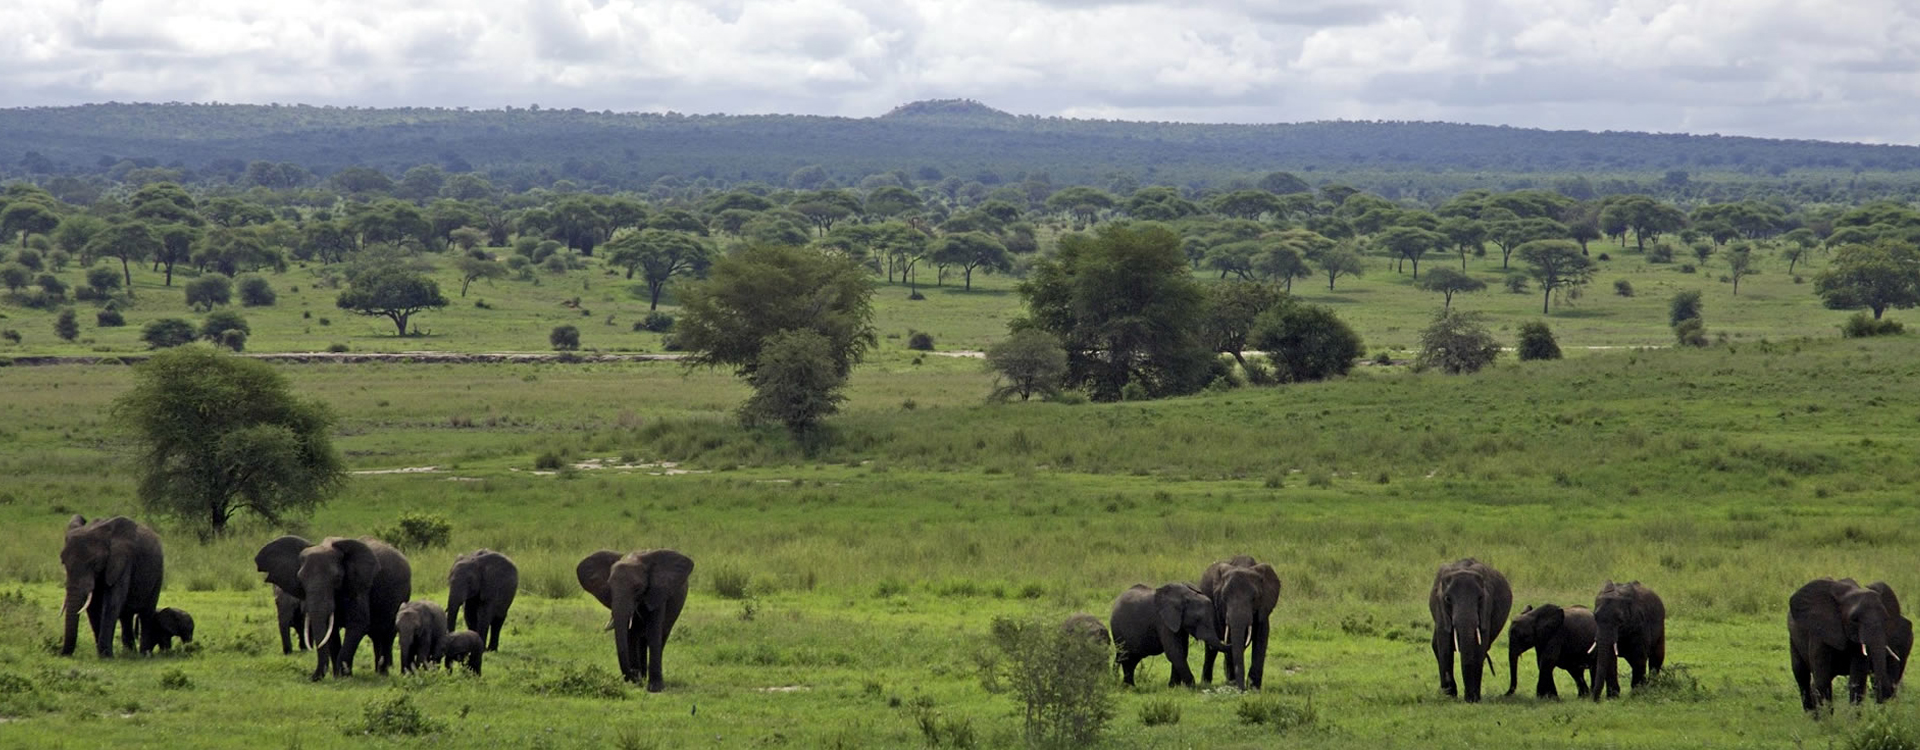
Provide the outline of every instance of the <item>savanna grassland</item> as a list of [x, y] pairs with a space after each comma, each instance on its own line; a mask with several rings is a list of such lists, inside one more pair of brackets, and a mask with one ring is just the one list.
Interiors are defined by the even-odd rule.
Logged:
[[[1801, 714], [1787, 668], [1784, 600], [1805, 579], [1841, 574], [1918, 590], [1920, 341], [1838, 339], [1806, 289], [1771, 268], [1741, 287], [1708, 286], [1708, 328], [1746, 334], [1705, 349], [1602, 351], [1559, 362], [1512, 363], [1469, 377], [1365, 367], [1346, 380], [1140, 403], [983, 405], [990, 378], [975, 360], [913, 356], [891, 340], [854, 374], [851, 398], [824, 448], [737, 427], [729, 415], [746, 391], [729, 376], [666, 363], [282, 365], [297, 390], [338, 412], [337, 444], [350, 464], [358, 473], [339, 497], [291, 530], [310, 536], [371, 534], [410, 510], [441, 514], [454, 524], [448, 546], [410, 550], [417, 598], [445, 599], [444, 571], [457, 554], [484, 545], [516, 557], [523, 591], [485, 676], [374, 677], [364, 649], [354, 678], [308, 684], [312, 656], [279, 654], [270, 597], [250, 557], [280, 530], [251, 523], [208, 545], [165, 521], [169, 572], [162, 603], [195, 613], [200, 640], [183, 654], [138, 658], [57, 657], [61, 531], [69, 514], [134, 514], [128, 436], [115, 428], [108, 405], [133, 382], [123, 366], [0, 368], [0, 718], [0, 745], [256, 747], [912, 747], [929, 745], [920, 719], [932, 715], [947, 746], [962, 726], [982, 748], [1019, 743], [1018, 705], [982, 687], [980, 666], [993, 617], [1056, 619], [1078, 610], [1104, 615], [1113, 596], [1131, 583], [1194, 579], [1210, 561], [1243, 552], [1274, 563], [1284, 583], [1264, 695], [1165, 688], [1166, 662], [1146, 661], [1140, 688], [1120, 693], [1108, 735], [1114, 747], [1847, 747], [1887, 714], [1913, 727], [1913, 699], [1817, 722]], [[1669, 611], [1668, 679], [1616, 703], [1535, 702], [1531, 658], [1522, 660], [1519, 694], [1468, 706], [1438, 696], [1424, 598], [1437, 564], [1470, 554], [1504, 570], [1520, 604], [1587, 602], [1605, 579], [1639, 579], [1663, 594]], [[692, 594], [665, 656], [667, 690], [657, 695], [615, 685], [605, 611], [573, 582], [573, 565], [591, 550], [673, 546], [697, 560]], [[1555, 313], [1564, 346], [1664, 343], [1664, 284], [1703, 279], [1660, 269], [1634, 299], [1612, 297], [1606, 272], [1572, 312], [1644, 321], [1586, 340], [1570, 332], [1588, 317]], [[1371, 346], [1409, 345], [1431, 298], [1403, 290], [1404, 320], [1369, 302], [1352, 315]], [[425, 717], [424, 736], [365, 737], [366, 709], [404, 695]], [[947, 330], [914, 320], [948, 347], [978, 346], [999, 326], [953, 314]], [[1494, 291], [1456, 301], [1469, 308], [1506, 306], [1538, 312], [1539, 297]], [[1287, 728], [1244, 722], [1248, 704], [1289, 707]], [[1389, 290], [1401, 278], [1380, 267], [1336, 295]], [[887, 289], [881, 294], [881, 333], [907, 327], [887, 306], [909, 304]], [[1141, 712], [1171, 703], [1179, 721], [1147, 726]], [[456, 329], [452, 310], [421, 328]], [[535, 471], [549, 454], [567, 469]]]

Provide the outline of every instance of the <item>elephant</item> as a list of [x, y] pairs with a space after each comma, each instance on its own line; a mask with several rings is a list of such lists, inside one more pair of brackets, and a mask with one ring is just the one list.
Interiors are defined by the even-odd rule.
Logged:
[[480, 634], [472, 630], [463, 630], [448, 635], [442, 643], [441, 658], [446, 669], [451, 671], [455, 663], [462, 663], [475, 675], [481, 674], [483, 655], [486, 650], [484, 640]]
[[385, 676], [391, 663], [396, 617], [401, 606], [411, 598], [411, 571], [407, 558], [395, 548], [372, 538], [354, 539], [330, 537], [316, 544], [291, 534], [269, 542], [255, 555], [256, 568], [266, 574], [266, 580], [302, 602], [302, 638], [316, 653], [316, 668], [309, 679], [319, 681], [330, 672], [336, 677], [351, 677], [353, 660], [362, 637], [371, 637], [376, 672]]
[[172, 639], [178, 637], [183, 645], [193, 641], [194, 621], [190, 614], [177, 608], [164, 608], [155, 612], [140, 629], [140, 650], [143, 655], [150, 654], [156, 646], [162, 651], [170, 651]]
[[1912, 622], [1901, 614], [1899, 602], [1891, 587], [1883, 581], [1869, 584], [1868, 588], [1879, 593], [1889, 616], [1888, 636], [1889, 646], [1892, 650], [1894, 661], [1888, 665], [1890, 677], [1889, 681], [1897, 692], [1903, 677], [1905, 661], [1910, 655], [1913, 643], [1913, 631]]
[[1621, 585], [1609, 580], [1597, 594], [1593, 609], [1596, 627], [1593, 646], [1594, 668], [1591, 699], [1601, 701], [1603, 684], [1608, 698], [1619, 697], [1618, 659], [1626, 659], [1631, 671], [1631, 686], [1638, 690], [1651, 674], [1656, 675], [1662, 670], [1665, 656], [1664, 604], [1658, 595], [1637, 581]]
[[1869, 673], [1873, 679], [1876, 703], [1892, 698], [1895, 684], [1893, 664], [1904, 659], [1896, 653], [1890, 640], [1897, 600], [1890, 611], [1886, 597], [1881, 591], [1861, 586], [1852, 579], [1819, 578], [1804, 585], [1790, 597], [1788, 619], [1792, 671], [1806, 711], [1813, 711], [1833, 699], [1831, 683], [1836, 674], [1847, 674], [1850, 700], [1855, 703], [1862, 703]]
[[1596, 625], [1593, 611], [1586, 607], [1576, 605], [1563, 608], [1548, 602], [1536, 608], [1529, 606], [1513, 619], [1508, 635], [1510, 685], [1506, 695], [1512, 696], [1517, 688], [1517, 666], [1519, 658], [1530, 649], [1536, 650], [1536, 663], [1539, 674], [1535, 697], [1558, 699], [1558, 694], [1553, 675], [1555, 667], [1567, 671], [1575, 683], [1578, 698], [1588, 698], [1589, 687], [1584, 675], [1592, 664], [1592, 654]]
[[1495, 666], [1488, 657], [1490, 649], [1506, 624], [1512, 601], [1512, 591], [1506, 578], [1495, 569], [1473, 558], [1465, 558], [1439, 567], [1429, 598], [1429, 608], [1434, 621], [1432, 648], [1436, 658], [1442, 692], [1449, 697], [1458, 695], [1453, 670], [1453, 658], [1456, 651], [1461, 655], [1461, 680], [1464, 684], [1466, 702], [1480, 701], [1483, 664], [1488, 671]]
[[100, 658], [112, 658], [115, 626], [119, 625], [122, 644], [127, 651], [134, 651], [136, 631], [155, 611], [164, 579], [164, 553], [158, 534], [121, 515], [89, 522], [81, 515], [73, 515], [67, 525], [60, 560], [66, 572], [61, 656], [71, 656], [76, 647], [78, 618], [84, 611]]
[[1117, 647], [1116, 660], [1123, 672], [1125, 684], [1134, 685], [1134, 672], [1138, 663], [1151, 656], [1165, 654], [1171, 665], [1170, 686], [1194, 686], [1194, 677], [1187, 663], [1188, 638], [1194, 638], [1212, 648], [1225, 649], [1215, 630], [1216, 619], [1211, 600], [1196, 587], [1185, 583], [1170, 583], [1157, 588], [1136, 584], [1119, 595], [1114, 602], [1109, 622], [1111, 634]]
[[395, 628], [400, 648], [401, 672], [412, 673], [416, 668], [429, 667], [442, 655], [444, 641], [448, 635], [448, 617], [446, 611], [437, 604], [429, 601], [420, 600], [405, 603], [396, 615]]
[[277, 629], [283, 648], [283, 655], [291, 655], [296, 645], [304, 652], [307, 648], [307, 641], [303, 638], [293, 636], [298, 633], [304, 618], [304, 609], [302, 600], [276, 585], [273, 588], [276, 611]]
[[1062, 624], [1062, 630], [1071, 633], [1080, 635], [1090, 642], [1096, 643], [1103, 648], [1111, 648], [1112, 640], [1106, 626], [1093, 615], [1085, 613], [1077, 613], [1068, 617]]
[[[1225, 653], [1225, 676], [1237, 689], [1258, 688], [1262, 686], [1272, 615], [1281, 591], [1281, 584], [1275, 569], [1248, 556], [1236, 556], [1230, 560], [1215, 563], [1203, 573], [1198, 588], [1212, 600], [1216, 627], [1226, 648], [1222, 650], [1206, 647], [1202, 680], [1211, 684], [1216, 656]], [[1251, 665], [1247, 663], [1245, 652], [1250, 644], [1252, 649]]]
[[516, 565], [505, 555], [485, 548], [462, 556], [453, 564], [448, 577], [449, 593], [445, 610], [451, 624], [458, 620], [463, 606], [465, 607], [467, 628], [488, 636], [487, 651], [498, 651], [500, 633], [517, 591], [518, 575]]
[[664, 687], [662, 660], [665, 644], [685, 603], [694, 563], [689, 557], [671, 549], [638, 550], [623, 556], [616, 552], [603, 550], [590, 554], [577, 565], [576, 573], [581, 586], [610, 610], [612, 616], [609, 629], [613, 631], [620, 671], [628, 681], [638, 683], [644, 672], [647, 692], [660, 692]]

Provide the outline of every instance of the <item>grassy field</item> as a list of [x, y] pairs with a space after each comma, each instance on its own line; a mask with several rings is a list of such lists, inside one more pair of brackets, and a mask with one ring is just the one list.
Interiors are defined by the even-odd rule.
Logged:
[[[976, 361], [883, 352], [858, 371], [832, 446], [809, 453], [781, 434], [743, 431], [727, 417], [744, 392], [731, 378], [667, 363], [285, 366], [297, 389], [339, 411], [338, 443], [356, 472], [431, 467], [430, 471], [358, 474], [340, 498], [292, 530], [311, 536], [369, 534], [410, 510], [442, 514], [455, 526], [448, 547], [411, 550], [417, 597], [444, 599], [444, 571], [459, 552], [487, 545], [519, 560], [524, 591], [485, 677], [375, 678], [363, 651], [355, 678], [309, 685], [310, 657], [277, 654], [270, 599], [250, 556], [279, 530], [250, 523], [211, 545], [164, 521], [169, 570], [163, 602], [195, 613], [201, 640], [185, 655], [109, 661], [56, 657], [60, 533], [68, 514], [133, 514], [127, 443], [105, 412], [133, 375], [116, 367], [0, 368], [0, 620], [0, 747], [94, 747], [107, 743], [236, 748], [490, 745], [536, 747], [925, 747], [916, 718], [928, 710], [971, 727], [983, 748], [1019, 743], [1016, 703], [981, 687], [978, 664], [993, 617], [1056, 619], [1076, 610], [1099, 613], [1130, 583], [1194, 579], [1209, 561], [1244, 552], [1274, 563], [1285, 582], [1264, 696], [1165, 688], [1165, 661], [1147, 661], [1139, 689], [1120, 693], [1109, 736], [1114, 747], [1847, 747], [1875, 720], [1920, 727], [1914, 700], [1816, 722], [1801, 714], [1788, 672], [1782, 609], [1791, 590], [1816, 575], [1847, 575], [1918, 591], [1920, 444], [1920, 341], [1796, 340], [1760, 331], [1709, 349], [1594, 353], [1574, 361], [1502, 365], [1470, 378], [1369, 368], [1342, 382], [1113, 405], [982, 405], [988, 381]], [[1534, 702], [1523, 663], [1520, 695], [1470, 707], [1437, 696], [1424, 595], [1437, 564], [1472, 554], [1511, 577], [1519, 604], [1587, 602], [1605, 579], [1642, 579], [1668, 602], [1671, 680], [1616, 704]], [[591, 550], [673, 546], [697, 560], [693, 594], [666, 656], [667, 692], [599, 691], [614, 662], [602, 608], [573, 583], [572, 565]], [[435, 728], [422, 738], [361, 737], [365, 707], [405, 695]], [[1285, 731], [1240, 720], [1250, 700], [1310, 709], [1314, 719]], [[1580, 308], [1643, 306], [1664, 324], [1664, 309], [1647, 293], [1631, 300], [1590, 296]], [[536, 473], [534, 458], [552, 451], [576, 463], [638, 465]], [[1141, 711], [1171, 701], [1180, 721], [1148, 727]], [[1742, 285], [1757, 306], [1773, 273]], [[1709, 290], [1709, 321], [1732, 303]], [[1398, 280], [1383, 270], [1363, 280], [1387, 289]]]
[[[338, 291], [321, 280], [339, 269], [305, 264], [268, 277], [280, 296], [273, 307], [241, 308], [252, 329], [249, 352], [318, 351], [340, 344], [354, 351], [546, 351], [551, 328], [568, 323], [579, 327], [584, 350], [661, 352], [661, 335], [632, 330], [649, 313], [644, 285], [589, 260], [586, 268], [559, 274], [540, 272], [531, 280], [476, 281], [465, 298], [458, 297], [460, 278], [444, 267], [436, 277], [452, 305], [414, 318], [420, 336], [400, 338], [387, 318], [357, 316], [334, 306]], [[1633, 249], [1594, 242], [1592, 253], [1610, 255], [1580, 300], [1558, 300], [1546, 319], [1571, 356], [1593, 347], [1663, 346], [1671, 343], [1666, 307], [1675, 292], [1691, 289], [1703, 290], [1708, 331], [1738, 340], [1832, 335], [1847, 313], [1822, 309], [1809, 282], [1796, 282], [1772, 247], [1756, 250], [1757, 275], [1744, 279], [1737, 297], [1722, 277], [1727, 271], [1724, 258], [1714, 257], [1692, 274], [1682, 271], [1685, 262], [1650, 264]], [[875, 299], [876, 323], [886, 349], [903, 349], [910, 331], [928, 331], [942, 350], [981, 350], [1005, 335], [1006, 322], [1024, 310], [1011, 276], [975, 274], [973, 290], [963, 290], [951, 274], [947, 286], [933, 286], [934, 272], [926, 268], [920, 277], [925, 300], [909, 300], [905, 284], [881, 284]], [[1402, 357], [1417, 347], [1417, 334], [1440, 305], [1439, 295], [1417, 290], [1409, 273], [1396, 272], [1385, 257], [1370, 257], [1363, 277], [1341, 279], [1330, 292], [1323, 277], [1296, 280], [1293, 291], [1306, 301], [1331, 306], [1362, 335], [1370, 352], [1388, 351]], [[141, 325], [158, 318], [179, 317], [198, 322], [203, 316], [186, 308], [180, 273], [172, 287], [163, 286], [161, 274], [135, 269], [135, 305], [125, 310], [126, 326], [100, 329], [95, 324], [96, 303], [79, 303], [80, 338], [63, 343], [53, 332], [54, 311], [28, 309], [0, 293], [0, 327], [21, 333], [21, 344], [0, 343], [0, 356], [139, 352]], [[1486, 292], [1456, 297], [1457, 308], [1485, 312], [1497, 334], [1510, 342], [1522, 323], [1542, 318], [1540, 294], [1506, 292], [1497, 247], [1486, 258], [1470, 259], [1467, 269], [1490, 286]], [[1458, 255], [1434, 255], [1422, 262], [1421, 268], [1459, 267]], [[1805, 281], [1826, 261], [1818, 257], [1794, 270]], [[82, 283], [84, 272], [73, 266], [61, 275], [70, 286]], [[1617, 296], [1614, 282], [1624, 280], [1633, 286], [1634, 297]], [[670, 287], [661, 309], [675, 314]]]

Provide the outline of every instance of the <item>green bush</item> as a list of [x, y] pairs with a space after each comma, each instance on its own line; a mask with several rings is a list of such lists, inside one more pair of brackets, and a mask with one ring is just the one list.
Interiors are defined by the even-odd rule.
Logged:
[[1663, 264], [1672, 262], [1674, 255], [1674, 249], [1670, 244], [1663, 242], [1658, 242], [1646, 250], [1645, 257], [1649, 263]]
[[635, 323], [634, 330], [639, 331], [646, 331], [658, 333], [665, 333], [672, 330], [676, 320], [670, 315], [656, 311], [649, 313], [643, 320]]
[[746, 571], [732, 565], [721, 565], [712, 576], [712, 586], [716, 595], [725, 599], [744, 599], [749, 595], [750, 581], [750, 574]]
[[0, 331], [0, 339], [4, 339], [12, 344], [20, 344], [22, 341], [22, 336], [16, 329], [5, 329]]
[[184, 690], [191, 689], [192, 683], [186, 674], [179, 668], [171, 668], [162, 673], [160, 679], [160, 688], [168, 690]]
[[1449, 374], [1460, 374], [1476, 372], [1494, 361], [1500, 352], [1500, 345], [1482, 323], [1483, 317], [1478, 313], [1442, 310], [1419, 336], [1421, 348], [1418, 361], [1425, 366], [1439, 369]]
[[109, 306], [100, 310], [96, 314], [96, 325], [101, 328], [114, 327], [120, 327], [126, 325], [123, 313], [115, 307]]
[[908, 349], [916, 351], [934, 351], [935, 345], [933, 337], [929, 333], [915, 331], [910, 333], [907, 344]]
[[1179, 703], [1170, 699], [1162, 699], [1149, 701], [1142, 705], [1140, 713], [1142, 724], [1148, 726], [1175, 725], [1179, 723], [1181, 718], [1181, 708]]
[[1560, 359], [1563, 355], [1548, 325], [1543, 320], [1522, 324], [1519, 333], [1518, 357], [1522, 361], [1547, 360]]
[[186, 302], [190, 308], [203, 311], [229, 304], [232, 296], [232, 286], [230, 278], [218, 273], [210, 273], [189, 281], [183, 286]]
[[1859, 338], [1889, 335], [1898, 335], [1904, 332], [1904, 326], [1898, 322], [1890, 319], [1876, 319], [1865, 312], [1858, 312], [1848, 318], [1840, 328], [1844, 338]]
[[250, 274], [240, 278], [238, 282], [238, 291], [242, 305], [249, 307], [272, 306], [277, 302], [277, 294], [267, 279], [257, 274]]
[[402, 549], [420, 549], [444, 547], [449, 542], [452, 525], [446, 518], [436, 514], [417, 512], [406, 512], [401, 514], [395, 525], [384, 528], [376, 532], [378, 538]]
[[561, 667], [556, 674], [544, 676], [529, 683], [529, 690], [537, 695], [608, 700], [624, 700], [627, 696], [627, 684], [620, 676], [600, 666], [574, 664], [570, 663]]
[[349, 346], [344, 343], [337, 342], [329, 344], [327, 351], [331, 353], [344, 353], [350, 351]]
[[1674, 325], [1673, 329], [1678, 346], [1706, 347], [1709, 341], [1706, 335], [1703, 321], [1698, 318], [1689, 318]]
[[192, 342], [197, 336], [192, 324], [187, 321], [176, 318], [164, 318], [149, 322], [143, 329], [141, 338], [152, 350], [179, 346]]
[[1686, 290], [1676, 294], [1670, 301], [1670, 326], [1678, 326], [1681, 322], [1691, 319], [1701, 319], [1703, 315], [1702, 291], [1697, 290]]
[[1865, 710], [1864, 718], [1845, 733], [1842, 746], [1848, 750], [1920, 750], [1920, 728], [1909, 713], [1902, 715], [1897, 703]]
[[221, 346], [236, 352], [243, 352], [248, 338], [247, 331], [236, 329], [230, 329], [221, 333], [216, 343]]
[[1276, 378], [1282, 382], [1316, 381], [1347, 374], [1365, 350], [1360, 336], [1329, 308], [1315, 305], [1282, 303], [1262, 313], [1255, 323], [1249, 342], [1253, 348], [1267, 354]]
[[1619, 296], [1629, 298], [1635, 296], [1635, 292], [1633, 287], [1629, 280], [1625, 279], [1618, 279], [1614, 284], [1615, 293]]
[[1506, 276], [1503, 282], [1504, 287], [1509, 293], [1522, 294], [1528, 292], [1528, 276], [1518, 273], [1511, 273]]
[[238, 331], [244, 334], [251, 334], [250, 326], [241, 314], [233, 310], [222, 310], [209, 313], [204, 320], [199, 332], [200, 337], [210, 342], [223, 343], [225, 334], [230, 331]]
[[78, 337], [80, 330], [75, 310], [70, 307], [62, 309], [56, 318], [54, 325], [55, 334], [62, 340], [71, 342]]
[[396, 693], [389, 697], [376, 699], [364, 705], [360, 724], [348, 728], [348, 734], [362, 734], [385, 737], [400, 736], [418, 736], [436, 733], [445, 730], [444, 722], [433, 720], [411, 702], [410, 694]]
[[1236, 715], [1243, 724], [1271, 727], [1281, 732], [1310, 727], [1317, 723], [1318, 717], [1310, 698], [1303, 704], [1296, 705], [1273, 695], [1245, 696], [1236, 708]]
[[1115, 711], [1109, 649], [1078, 634], [1061, 628], [1056, 624], [996, 618], [990, 627], [994, 661], [987, 665], [986, 680], [991, 688], [1003, 688], [1022, 704], [1025, 730], [1030, 743], [1045, 747], [1083, 747], [1096, 745]]
[[62, 281], [52, 274], [41, 274], [36, 280], [36, 284], [45, 295], [56, 300], [64, 297], [68, 288]]
[[549, 336], [549, 341], [553, 349], [557, 351], [576, 351], [580, 345], [580, 334], [578, 328], [572, 325], [562, 325], [552, 329]]
[[39, 252], [32, 249], [23, 248], [15, 253], [13, 261], [33, 271], [41, 271], [45, 269], [42, 256]]
[[123, 276], [120, 271], [109, 266], [95, 266], [88, 269], [85, 274], [87, 285], [97, 290], [112, 290], [121, 288], [123, 281]]

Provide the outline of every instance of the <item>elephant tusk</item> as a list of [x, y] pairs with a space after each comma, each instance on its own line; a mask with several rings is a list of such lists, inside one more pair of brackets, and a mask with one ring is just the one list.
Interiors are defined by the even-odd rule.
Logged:
[[1885, 647], [1889, 655], [1892, 658], [1897, 662], [1903, 661], [1900, 656], [1890, 647]]
[[331, 639], [334, 629], [334, 617], [330, 615], [324, 638], [317, 644], [312, 647], [316, 651], [324, 647]]
[[1617, 658], [1619, 656], [1617, 643], [1613, 647], [1614, 656]]
[[1452, 634], [1453, 646], [1456, 652], [1460, 651], [1458, 644], [1457, 632]]
[[80, 609], [81, 614], [89, 610], [91, 601], [93, 597], [93, 593], [91, 591]]
[[1863, 657], [1869, 656], [1867, 645], [1863, 642], [1861, 645], [1861, 650]]
[[1597, 647], [1597, 643], [1593, 644], [1590, 644], [1588, 649], [1586, 651], [1587, 654], [1593, 654]]
[[1476, 628], [1475, 639], [1476, 645], [1483, 647], [1488, 645], [1484, 639], [1481, 631], [1477, 626]]

